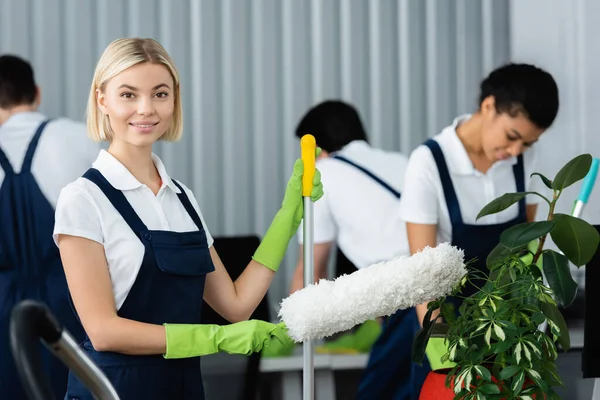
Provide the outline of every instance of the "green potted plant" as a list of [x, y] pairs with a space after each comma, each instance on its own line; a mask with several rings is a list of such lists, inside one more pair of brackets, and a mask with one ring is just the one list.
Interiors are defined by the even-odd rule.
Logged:
[[[548, 399], [559, 398], [552, 388], [563, 384], [556, 368], [557, 346], [568, 352], [570, 345], [569, 331], [558, 307], [568, 307], [576, 297], [577, 285], [571, 275], [569, 261], [579, 268], [584, 265], [595, 255], [600, 239], [595, 228], [581, 219], [554, 211], [563, 190], [584, 178], [590, 169], [592, 158], [588, 153], [576, 157], [563, 166], [554, 179], [550, 180], [538, 173], [531, 174], [541, 179], [550, 192], [550, 197], [538, 193], [507, 193], [486, 205], [479, 214], [478, 218], [504, 210], [529, 194], [539, 195], [548, 206], [547, 220], [520, 224], [504, 230], [496, 248], [489, 253], [486, 262], [489, 271], [483, 277], [483, 284], [480, 291], [463, 300], [457, 316], [450, 303], [443, 298], [430, 303], [421, 331], [417, 334], [413, 346], [413, 360], [418, 363], [422, 361], [430, 338], [444, 338], [446, 353], [440, 361], [450, 364], [448, 368], [436, 373], [445, 375], [443, 381], [454, 399]], [[544, 248], [548, 234], [561, 252]], [[439, 308], [441, 316], [431, 321], [432, 311]], [[548, 325], [548, 333], [538, 328], [545, 321]], [[548, 283], [543, 281], [542, 270]], [[443, 317], [443, 324], [437, 321]]]

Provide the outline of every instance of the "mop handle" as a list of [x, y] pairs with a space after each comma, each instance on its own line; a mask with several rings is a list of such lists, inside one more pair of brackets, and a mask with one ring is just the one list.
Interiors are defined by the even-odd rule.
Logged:
[[[302, 187], [302, 192], [304, 204], [303, 231], [303, 247], [304, 251], [303, 255], [304, 265], [304, 288], [314, 282], [314, 253], [313, 220], [313, 204], [311, 198], [312, 186], [312, 182], [315, 172], [315, 157], [316, 143], [315, 138], [311, 135], [304, 135], [301, 139], [301, 158], [303, 161], [304, 167]], [[314, 344], [311, 340], [303, 342], [303, 400], [314, 400]]]
[[594, 158], [587, 174], [584, 179], [577, 199], [571, 216], [580, 217], [592, 191], [594, 187], [596, 180], [600, 162], [599, 158]]
[[311, 135], [307, 134], [302, 137], [300, 142], [301, 146], [301, 158], [303, 161], [304, 167], [303, 180], [302, 195], [306, 197], [310, 197], [313, 185], [312, 182], [315, 172], [316, 167], [315, 164], [316, 160], [315, 159], [316, 143], [315, 138]]

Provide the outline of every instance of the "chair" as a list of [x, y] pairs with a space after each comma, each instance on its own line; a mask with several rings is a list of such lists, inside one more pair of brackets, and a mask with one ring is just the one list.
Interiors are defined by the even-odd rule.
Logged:
[[[214, 247], [218, 253], [232, 280], [237, 279], [251, 260], [251, 258], [260, 243], [260, 238], [257, 236], [239, 236], [235, 237], [214, 237]], [[246, 362], [244, 372], [243, 383], [238, 398], [242, 400], [255, 400], [259, 390], [260, 360], [261, 356], [260, 353], [254, 353], [248, 357], [242, 356], [236, 358]], [[226, 325], [230, 323], [212, 309], [208, 304], [204, 303], [202, 311], [202, 324], [211, 324]], [[250, 318], [253, 319], [270, 321], [270, 315], [268, 301], [268, 295], [265, 295]], [[223, 355], [223, 359], [230, 355]], [[231, 359], [235, 357], [227, 357]]]

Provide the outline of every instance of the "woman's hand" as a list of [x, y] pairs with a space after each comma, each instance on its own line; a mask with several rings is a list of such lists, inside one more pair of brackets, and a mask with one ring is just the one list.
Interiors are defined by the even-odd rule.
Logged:
[[[295, 235], [304, 215], [303, 211], [302, 181], [304, 170], [303, 160], [297, 159], [295, 163], [293, 173], [288, 182], [282, 205], [253, 257], [254, 260], [272, 270], [277, 271], [282, 260], [291, 238]], [[321, 176], [319, 171], [315, 169], [311, 194], [312, 201], [316, 201], [323, 196], [323, 186], [321, 182]], [[321, 149], [317, 147], [316, 152], [316, 156], [320, 155]]]

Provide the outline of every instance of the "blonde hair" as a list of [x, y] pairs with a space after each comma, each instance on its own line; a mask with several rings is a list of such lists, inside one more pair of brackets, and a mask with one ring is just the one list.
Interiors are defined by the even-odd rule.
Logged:
[[97, 104], [97, 90], [104, 91], [106, 84], [109, 80], [130, 67], [143, 63], [151, 63], [164, 65], [169, 70], [174, 82], [174, 110], [171, 125], [160, 139], [170, 141], [176, 141], [181, 137], [183, 126], [183, 119], [180, 93], [179, 76], [172, 60], [164, 48], [157, 41], [147, 38], [122, 38], [114, 41], [106, 48], [97, 64], [91, 86], [87, 105], [86, 120], [88, 133], [94, 141], [111, 141], [114, 135], [108, 116], [103, 114]]

